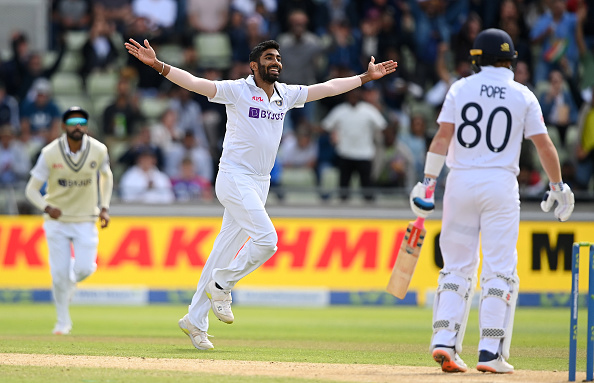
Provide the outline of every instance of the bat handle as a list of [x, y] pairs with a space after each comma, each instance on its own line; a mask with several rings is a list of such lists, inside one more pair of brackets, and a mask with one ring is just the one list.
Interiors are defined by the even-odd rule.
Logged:
[[[424, 224], [425, 218], [421, 217], [418, 217], [415, 221], [413, 225], [414, 226], [420, 229], [422, 229], [424, 228]], [[433, 186], [431, 187], [426, 189], [426, 198], [429, 198], [434, 194], [435, 186]]]

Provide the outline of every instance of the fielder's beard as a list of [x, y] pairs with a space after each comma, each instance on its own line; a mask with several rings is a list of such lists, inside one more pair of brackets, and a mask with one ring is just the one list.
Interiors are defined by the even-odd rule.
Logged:
[[74, 130], [76, 131], [68, 132], [66, 133], [67, 137], [72, 140], [75, 141], [81, 141], [85, 133], [79, 130]]
[[[266, 67], [258, 62], [258, 72], [263, 81], [264, 81], [271, 84], [277, 81], [279, 77], [281, 71], [281, 67], [276, 65], [272, 65], [268, 67]], [[269, 72], [269, 68], [274, 67], [278, 69], [278, 74], [272, 74]]]

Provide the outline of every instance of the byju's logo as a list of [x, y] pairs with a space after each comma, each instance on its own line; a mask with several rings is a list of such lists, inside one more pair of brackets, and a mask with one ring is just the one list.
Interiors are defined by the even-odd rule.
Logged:
[[260, 109], [258, 108], [250, 107], [249, 112], [249, 117], [252, 118], [259, 118], [260, 113]]

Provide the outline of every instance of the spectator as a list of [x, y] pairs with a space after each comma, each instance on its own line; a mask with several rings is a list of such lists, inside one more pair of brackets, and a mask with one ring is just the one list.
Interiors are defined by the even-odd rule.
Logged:
[[[578, 140], [576, 152], [577, 161], [576, 174], [577, 188], [583, 190], [587, 190], [591, 180], [594, 176], [594, 97], [593, 95], [589, 103], [584, 103], [579, 113], [578, 130]], [[593, 86], [592, 93], [594, 95], [594, 88]]]
[[116, 30], [123, 36], [125, 32], [126, 25], [132, 18], [131, 0], [93, 0], [93, 13], [95, 18], [104, 18], [106, 21], [115, 23]]
[[[589, 20], [593, 20], [594, 14], [594, 0], [588, 0], [589, 4], [587, 7], [585, 3], [583, 3], [579, 6], [576, 13], [578, 25], [576, 36], [576, 41], [578, 46], [581, 68], [582, 69], [579, 77], [578, 77], [581, 89], [588, 89], [594, 85], [594, 34], [587, 35], [586, 31], [594, 32], [594, 23], [585, 21]], [[577, 79], [575, 75], [573, 79]]]
[[[314, 0], [284, 0], [278, 2], [278, 7], [276, 11], [277, 19], [278, 19], [281, 33], [287, 32], [290, 27], [290, 15], [297, 10], [303, 11], [310, 21], [317, 21], [318, 6]], [[307, 25], [309, 31], [315, 33], [317, 30], [317, 26], [313, 22]]]
[[514, 48], [516, 49], [519, 62], [520, 61], [525, 61], [532, 68], [532, 48], [528, 40], [521, 37], [520, 32], [520, 27], [517, 21], [512, 19], [508, 19], [504, 21], [503, 20], [501, 25], [501, 29], [507, 32], [510, 36], [514, 44]]
[[34, 101], [25, 101], [22, 103], [21, 116], [21, 139], [26, 140], [30, 139], [40, 146], [45, 145], [58, 136], [61, 128], [61, 121], [60, 123], [61, 114], [59, 109], [52, 98], [51, 85], [49, 81], [43, 78], [37, 80], [33, 86]]
[[76, 31], [89, 30], [91, 23], [91, 17], [92, 13], [91, 0], [53, 0], [52, 11], [52, 25], [53, 39], [52, 44], [54, 48], [66, 31]]
[[[448, 68], [446, 60], [446, 55], [449, 49], [447, 44], [441, 43], [438, 48], [438, 54], [435, 66], [435, 70], [440, 80], [432, 86], [425, 94], [425, 102], [435, 108], [440, 108], [451, 85], [460, 78], [466, 77], [472, 74], [471, 66], [469, 60], [455, 62], [455, 72], [451, 73]], [[470, 50], [468, 52], [469, 55]]]
[[28, 37], [24, 32], [17, 31], [12, 34], [10, 42], [13, 56], [2, 65], [3, 78], [6, 85], [6, 90], [8, 94], [20, 100], [20, 94], [22, 82], [25, 75], [27, 65], [30, 55]]
[[120, 77], [117, 84], [115, 98], [114, 102], [107, 106], [103, 112], [102, 127], [102, 133], [109, 148], [111, 142], [116, 141], [128, 140], [133, 134], [137, 126], [142, 122], [143, 118], [139, 108], [139, 101], [137, 95], [132, 93], [130, 80], [124, 77]]
[[577, 73], [578, 55], [578, 51], [575, 37], [576, 33], [577, 22], [576, 15], [566, 11], [565, 0], [552, 0], [549, 4], [550, 11], [541, 16], [532, 30], [530, 35], [532, 44], [540, 44], [540, 52], [534, 72], [534, 80], [535, 84], [548, 78], [551, 70], [559, 68], [559, 60], [563, 57], [568, 59], [572, 69], [572, 73]]
[[316, 144], [318, 156], [314, 169], [316, 178], [315, 177], [316, 186], [318, 189], [319, 194], [322, 201], [327, 201], [330, 197], [330, 193], [327, 189], [325, 180], [327, 179], [328, 175], [337, 165], [338, 160], [335, 148], [333, 144], [329, 133], [319, 128], [316, 130], [320, 130], [317, 136]]
[[518, 82], [523, 85], [527, 86], [534, 93], [534, 86], [530, 79], [531, 75], [530, 70], [528, 64], [524, 61], [518, 61], [514, 73], [514, 80]]
[[398, 139], [398, 124], [396, 119], [388, 123], [387, 128], [383, 131], [384, 135], [383, 146], [378, 155], [376, 163], [374, 165], [376, 169], [375, 171], [374, 182], [377, 187], [388, 189], [399, 188], [406, 194], [414, 186], [415, 176], [416, 175], [413, 155], [409, 148]]
[[[332, 0], [320, 2], [317, 11], [317, 25], [318, 29], [314, 32], [321, 36], [328, 33], [327, 27], [333, 23], [342, 20], [347, 20], [352, 25], [357, 25], [359, 21], [359, 5], [354, 1], [338, 1]], [[387, 14], [390, 12], [384, 12]]]
[[409, 134], [402, 134], [400, 140], [409, 150], [412, 155], [412, 162], [411, 164], [414, 170], [414, 177], [413, 181], [424, 178], [424, 172], [425, 158], [427, 151], [429, 138], [427, 132], [427, 123], [425, 118], [420, 113], [412, 116], [411, 121], [411, 125]]
[[277, 10], [277, 0], [232, 0], [231, 8], [237, 10], [243, 14], [245, 18], [252, 16], [257, 12], [258, 4], [262, 4], [268, 13], [275, 13]]
[[[310, 85], [316, 83], [320, 66], [321, 53], [324, 47], [320, 39], [313, 33], [307, 30], [307, 26], [309, 22], [307, 14], [301, 10], [295, 10], [289, 16], [289, 31], [280, 35], [278, 39], [279, 44], [283, 47], [283, 70], [281, 76], [281, 81], [291, 84], [297, 84]], [[304, 119], [311, 121], [315, 112], [315, 107], [316, 103], [307, 103], [304, 108], [294, 109], [289, 112], [289, 119], [284, 120], [286, 125], [285, 129], [290, 131]]]
[[306, 29], [309, 23], [309, 19], [306, 13], [300, 10], [296, 10], [291, 13], [288, 20], [289, 26], [289, 30], [278, 37], [279, 44], [283, 47], [283, 72], [281, 76], [282, 81], [291, 84], [299, 84], [310, 85], [315, 83], [318, 75], [317, 70], [320, 64], [319, 55], [323, 49], [323, 45], [319, 37]]
[[186, 6], [187, 8], [187, 22], [190, 28], [193, 32], [204, 33], [222, 32], [229, 22], [230, 0], [220, 0], [216, 1], [208, 0], [187, 0]]
[[172, 178], [180, 178], [179, 172], [183, 158], [189, 158], [195, 166], [194, 170], [196, 174], [212, 183], [213, 177], [213, 169], [214, 165], [209, 151], [201, 145], [195, 137], [192, 131], [186, 131], [181, 142], [175, 142], [171, 144], [166, 152], [165, 172]]
[[[517, 35], [519, 40], [525, 40], [529, 39], [529, 29], [521, 13], [516, 0], [503, 0], [500, 5], [499, 18], [498, 24], [500, 28], [505, 30], [505, 26], [510, 24], [515, 24], [518, 30]], [[516, 47], [516, 42], [514, 39], [514, 47]]]
[[428, 79], [432, 86], [438, 80], [434, 68], [434, 64], [437, 58], [440, 43], [449, 45], [450, 39], [450, 31], [444, 15], [442, 5], [440, 0], [430, 0], [419, 2], [416, 0], [412, 0], [408, 2], [415, 21], [415, 56], [416, 60], [415, 67], [415, 82], [424, 87]]
[[20, 124], [19, 109], [19, 105], [15, 98], [7, 94], [5, 84], [0, 80], [0, 126], [8, 125], [12, 128], [13, 132], [17, 132], [21, 130]]
[[[198, 96], [197, 100], [201, 107], [202, 111], [204, 126], [208, 139], [210, 152], [215, 164], [218, 164], [222, 151], [222, 144], [226, 129], [226, 110], [224, 105], [216, 103], [208, 102], [207, 98], [203, 96]], [[222, 70], [212, 68], [204, 70], [203, 77], [212, 81], [217, 81], [222, 79]], [[218, 166], [216, 166], [215, 171], [218, 170]]]
[[39, 79], [45, 79], [50, 80], [54, 73], [57, 71], [63, 57], [65, 50], [64, 45], [62, 45], [57, 57], [52, 66], [46, 69], [43, 65], [42, 56], [40, 53], [36, 52], [31, 53], [27, 61], [26, 67], [20, 68], [21, 80], [19, 87], [20, 87], [17, 98], [21, 103], [26, 99], [30, 101], [34, 99], [34, 93], [30, 91], [34, 83]]
[[[144, 65], [132, 57], [128, 57], [127, 66], [133, 69], [136, 73], [138, 78], [137, 85], [138, 92], [145, 97], [153, 97], [157, 96], [163, 85], [165, 80], [159, 73]], [[146, 38], [151, 38], [155, 33], [149, 29], [148, 20], [141, 17], [135, 17], [128, 27], [127, 34], [129, 36], [135, 40], [142, 41]], [[158, 49], [158, 45], [155, 43], [155, 49]]]
[[14, 132], [11, 126], [7, 124], [0, 126], [0, 187], [24, 185], [28, 177], [28, 173], [31, 168], [31, 163], [29, 155], [21, 143], [15, 139]]
[[172, 179], [173, 191], [177, 201], [185, 202], [198, 200], [211, 201], [213, 198], [212, 186], [209, 180], [196, 173], [195, 169], [196, 167], [191, 158], [185, 157], [182, 161], [178, 172], [179, 176]]
[[240, 63], [247, 64], [249, 54], [251, 49], [248, 42], [248, 36], [246, 30], [246, 20], [244, 15], [239, 10], [232, 9], [231, 12], [228, 32], [232, 50], [232, 59], [233, 63]]
[[468, 62], [469, 53], [472, 48], [475, 38], [482, 29], [482, 22], [479, 16], [475, 13], [471, 13], [462, 27], [460, 31], [452, 36], [451, 43], [453, 54], [454, 66], [461, 62]]
[[287, 168], [308, 168], [313, 170], [317, 161], [318, 149], [317, 144], [313, 139], [311, 130], [307, 123], [302, 123], [298, 128], [295, 134], [291, 133], [284, 136], [280, 145], [278, 157], [283, 166]]
[[379, 44], [379, 35], [381, 31], [383, 22], [380, 11], [374, 8], [372, 8], [367, 12], [365, 17], [361, 20], [360, 27], [362, 37], [361, 38], [362, 51], [361, 56], [361, 60], [366, 63], [366, 58], [373, 56], [377, 59], [380, 57]]
[[178, 3], [174, 0], [132, 0], [132, 12], [135, 17], [146, 19], [148, 29], [152, 32], [152, 41], [163, 43], [169, 43], [173, 37], [177, 21], [178, 11]]
[[175, 86], [171, 94], [171, 99], [169, 107], [177, 113], [178, 123], [179, 129], [183, 132], [192, 131], [200, 145], [208, 149], [209, 147], [209, 142], [204, 127], [201, 108], [197, 101], [192, 98], [192, 93], [184, 88]]
[[343, 202], [348, 200], [350, 195], [349, 191], [351, 178], [354, 173], [358, 173], [363, 194], [366, 201], [371, 202], [375, 197], [372, 189], [371, 176], [372, 163], [376, 150], [374, 142], [375, 132], [386, 128], [387, 121], [376, 108], [361, 100], [361, 89], [357, 88], [346, 93], [347, 101], [334, 108], [322, 121], [322, 125], [325, 130], [332, 132], [332, 138], [336, 146], [340, 174], [339, 187], [340, 198]]
[[82, 63], [79, 72], [85, 86], [88, 75], [96, 71], [105, 71], [113, 69], [117, 66], [118, 51], [111, 39], [111, 35], [115, 32], [114, 25], [107, 22], [105, 19], [96, 17], [92, 24], [88, 39], [82, 47]]
[[549, 90], [539, 97], [539, 101], [542, 108], [543, 116], [547, 125], [555, 127], [558, 131], [562, 146], [565, 146], [565, 139], [567, 130], [569, 126], [576, 123], [577, 119], [577, 108], [569, 91], [564, 88], [564, 79], [562, 73], [557, 70], [551, 70], [549, 77], [550, 85]]
[[182, 140], [183, 132], [179, 127], [177, 121], [177, 114], [175, 110], [168, 108], [162, 114], [158, 122], [150, 126], [152, 144], [160, 147], [166, 153], [174, 143]]
[[151, 204], [165, 204], [172, 203], [175, 199], [171, 182], [168, 176], [160, 171], [156, 166], [157, 160], [156, 152], [149, 148], [144, 148], [137, 153], [135, 165], [124, 172], [121, 179], [120, 186], [121, 199], [125, 202], [131, 202]]
[[129, 149], [118, 159], [118, 163], [122, 165], [127, 169], [133, 166], [137, 163], [137, 158], [141, 153], [152, 152], [152, 154], [156, 159], [156, 165], [158, 169], [164, 169], [164, 157], [163, 152], [159, 146], [152, 144], [150, 128], [144, 125], [143, 124], [133, 138]]
[[332, 41], [332, 45], [329, 49], [327, 57], [328, 61], [328, 69], [330, 73], [328, 77], [333, 78], [337, 77], [335, 74], [343, 68], [355, 73], [361, 72], [361, 64], [360, 60], [361, 54], [361, 38], [360, 33], [353, 29], [346, 20], [340, 20], [330, 25], [329, 29], [331, 33]]

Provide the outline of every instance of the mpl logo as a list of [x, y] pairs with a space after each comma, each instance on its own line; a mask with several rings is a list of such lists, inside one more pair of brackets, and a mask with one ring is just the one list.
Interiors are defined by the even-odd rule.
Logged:
[[253, 95], [252, 100], [260, 102], [262, 102], [265, 100], [262, 97], [258, 96], [254, 96]]
[[260, 114], [260, 109], [258, 108], [250, 107], [249, 110], [249, 116], [250, 118], [254, 118], [258, 119]]
[[61, 163], [55, 163], [51, 166], [56, 169], [60, 169], [64, 167], [63, 166]]

